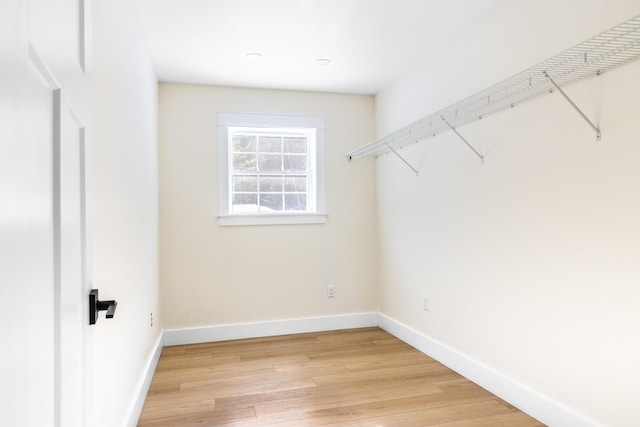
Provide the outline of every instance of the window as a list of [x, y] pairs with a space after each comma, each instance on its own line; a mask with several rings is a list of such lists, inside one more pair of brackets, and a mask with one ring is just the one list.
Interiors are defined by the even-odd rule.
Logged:
[[220, 225], [322, 223], [326, 221], [324, 210], [324, 119], [317, 117], [248, 114], [218, 113], [220, 168]]

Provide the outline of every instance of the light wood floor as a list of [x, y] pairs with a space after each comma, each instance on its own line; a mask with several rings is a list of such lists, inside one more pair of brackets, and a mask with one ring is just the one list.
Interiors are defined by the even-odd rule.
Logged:
[[516, 427], [543, 426], [540, 423], [456, 373], [378, 328], [368, 328], [168, 347], [163, 350], [138, 426], [351, 426], [355, 427], [436, 426], [458, 427], [477, 426], [489, 427], [512, 426]]

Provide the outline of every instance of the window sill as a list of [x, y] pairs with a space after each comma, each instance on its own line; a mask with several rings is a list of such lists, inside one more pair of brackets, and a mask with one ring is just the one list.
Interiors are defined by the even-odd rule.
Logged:
[[303, 213], [301, 214], [245, 214], [223, 215], [218, 216], [218, 222], [219, 226], [237, 226], [260, 225], [286, 225], [309, 224], [326, 224], [327, 214], [311, 214]]

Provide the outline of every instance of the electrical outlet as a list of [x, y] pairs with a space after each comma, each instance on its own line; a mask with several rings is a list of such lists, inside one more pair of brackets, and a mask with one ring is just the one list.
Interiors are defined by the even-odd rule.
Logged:
[[428, 311], [429, 311], [429, 299], [427, 295], [423, 295], [423, 310]]
[[335, 286], [333, 285], [329, 285], [327, 288], [327, 297], [330, 298], [335, 298], [336, 292]]

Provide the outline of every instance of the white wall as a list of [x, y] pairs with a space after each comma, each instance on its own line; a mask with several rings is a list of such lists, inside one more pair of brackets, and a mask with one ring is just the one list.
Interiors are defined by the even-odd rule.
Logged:
[[[558, 94], [548, 95], [458, 130], [486, 156], [484, 165], [454, 134], [445, 134], [403, 150], [403, 155], [420, 168], [419, 178], [392, 154], [377, 160], [377, 187], [380, 265], [380, 312], [466, 355], [472, 359], [557, 402], [597, 426], [639, 426], [640, 342], [637, 335], [640, 322], [640, 198], [640, 128], [636, 125], [640, 112], [640, 65], [639, 61], [566, 90], [603, 131], [602, 141], [596, 143], [594, 133]], [[488, 86], [640, 13], [640, 1], [559, 1], [543, 0], [534, 2], [505, 1], [418, 68], [412, 70], [376, 97], [378, 135], [383, 135]], [[422, 310], [422, 294], [430, 296], [430, 311]]]
[[[96, 362], [99, 418], [101, 426], [125, 426], [135, 410], [134, 406], [156, 344], [161, 332], [158, 303], [158, 194], [157, 149], [157, 81], [141, 34], [134, 2], [126, 0], [100, 0], [92, 2], [94, 27], [92, 96], [94, 119], [94, 127], [89, 138], [94, 147], [95, 185], [93, 261], [94, 287], [99, 289], [101, 299], [115, 299], [119, 302], [115, 317], [106, 321], [102, 313], [96, 329]], [[155, 325], [150, 327], [150, 315], [153, 311]]]
[[[160, 238], [161, 295], [164, 329], [174, 329], [356, 313], [376, 311], [375, 234], [374, 164], [371, 160], [350, 164], [342, 154], [373, 137], [373, 97], [359, 96], [227, 88], [171, 84], [160, 84]], [[218, 173], [217, 112], [250, 112], [324, 116], [326, 132], [326, 188], [328, 219], [326, 224], [304, 225], [223, 227], [217, 225], [218, 205]], [[325, 294], [328, 283], [337, 286], [337, 298], [329, 300]]]

